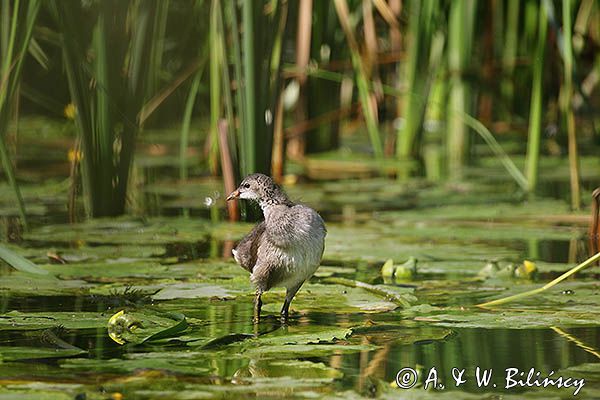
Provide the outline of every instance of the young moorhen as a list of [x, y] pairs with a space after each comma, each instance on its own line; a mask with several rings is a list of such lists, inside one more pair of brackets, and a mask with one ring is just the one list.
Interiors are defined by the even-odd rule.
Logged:
[[254, 200], [259, 204], [263, 212], [265, 219], [253, 228], [251, 232], [243, 238], [233, 252], [236, 262], [251, 273], [250, 278], [256, 289], [254, 312], [254, 320], [259, 321], [262, 303], [261, 294], [274, 287], [286, 287], [286, 296], [280, 315], [285, 321], [288, 316], [290, 303], [304, 282], [313, 275], [319, 266], [324, 249], [324, 241], [326, 234], [324, 222], [318, 213], [309, 207], [293, 203], [279, 186], [269, 177], [263, 174], [256, 173], [248, 176], [242, 181], [238, 188], [227, 197], [228, 201], [236, 198]]

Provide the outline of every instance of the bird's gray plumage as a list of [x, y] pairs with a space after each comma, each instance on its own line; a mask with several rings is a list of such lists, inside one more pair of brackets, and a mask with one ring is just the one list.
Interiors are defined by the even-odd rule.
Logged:
[[253, 269], [256, 264], [258, 248], [260, 242], [265, 231], [265, 223], [263, 220], [253, 228], [251, 232], [244, 237], [233, 251], [234, 257], [239, 264], [245, 269], [251, 273], [253, 272]]
[[244, 179], [237, 190], [230, 195], [228, 199], [237, 197], [254, 200], [261, 206], [265, 219], [243, 238], [233, 252], [235, 260], [244, 268], [251, 273], [251, 280], [257, 288], [257, 297], [254, 311], [260, 313], [260, 294], [274, 287], [286, 287], [287, 291], [282, 316], [287, 317], [289, 305], [296, 293], [305, 281], [310, 278], [319, 266], [324, 249], [324, 241], [326, 234], [324, 222], [317, 212], [305, 205], [293, 203], [275, 182], [268, 176], [261, 174], [252, 174]]

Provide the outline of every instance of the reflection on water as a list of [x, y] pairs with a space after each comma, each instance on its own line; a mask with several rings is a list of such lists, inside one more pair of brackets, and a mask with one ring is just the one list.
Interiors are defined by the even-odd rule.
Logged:
[[[274, 317], [267, 316], [258, 329], [251, 323], [252, 305], [247, 300], [223, 301], [192, 299], [187, 301], [177, 300], [154, 305], [160, 309], [181, 311], [191, 318], [189, 335], [199, 337], [218, 337], [239, 333], [284, 335], [297, 333], [312, 327], [345, 327], [376, 323], [387, 326], [394, 321], [398, 326], [385, 330], [353, 334], [349, 339], [339, 342], [349, 345], [363, 345], [365, 349], [356, 351], [328, 350], [326, 345], [317, 352], [306, 351], [302, 354], [253, 353], [247, 355], [237, 347], [229, 352], [227, 345], [203, 351], [176, 341], [160, 345], [131, 346], [121, 347], [109, 340], [105, 329], [91, 330], [72, 330], [64, 332], [63, 340], [90, 352], [82, 358], [112, 360], [117, 359], [128, 360], [150, 357], [154, 354], [171, 354], [183, 371], [187, 365], [205, 373], [193, 374], [197, 382], [226, 385], [244, 383], [246, 379], [271, 378], [294, 375], [285, 365], [298, 369], [309, 387], [313, 379], [332, 378], [337, 389], [354, 389], [363, 394], [368, 394], [375, 389], [372, 382], [379, 379], [392, 383], [400, 369], [410, 367], [424, 372], [435, 366], [441, 383], [453, 385], [452, 368], [466, 368], [464, 377], [467, 381], [461, 390], [478, 391], [474, 379], [475, 368], [492, 369], [502, 376], [506, 368], [516, 368], [527, 372], [531, 367], [544, 374], [572, 366], [600, 361], [596, 349], [600, 349], [600, 328], [550, 329], [449, 329], [433, 327], [430, 322], [403, 321], [400, 313], [339, 315], [334, 312], [311, 312], [304, 315], [294, 314], [286, 327]], [[109, 316], [107, 305], [89, 297], [65, 297], [38, 297], [4, 299], [4, 310], [37, 311], [42, 309], [68, 311], [100, 311], [104, 308]], [[17, 364], [11, 363], [0, 367], [0, 376], [50, 377], [65, 374], [60, 362], [47, 360], [26, 369], [28, 373], [8, 372]], [[49, 346], [36, 332], [5, 329], [0, 332], [0, 346]], [[108, 364], [68, 370], [68, 380], [81, 381], [89, 383], [108, 378], [122, 366], [110, 369]], [[328, 369], [313, 371], [314, 363], [322, 363]], [[187, 372], [177, 372], [177, 379], [187, 380]], [[134, 368], [127, 373], [138, 374], [138, 370]], [[185, 357], [191, 351], [198, 351], [193, 356]]]
[[[374, 353], [371, 359], [377, 359], [380, 351], [389, 351], [385, 357], [387, 361], [377, 373], [388, 382], [394, 380], [397, 372], [404, 367], [420, 365], [424, 372], [435, 366], [440, 380], [447, 386], [453, 386], [454, 381], [451, 374], [453, 368], [466, 369], [465, 376], [467, 383], [460, 389], [465, 390], [477, 391], [474, 378], [476, 367], [496, 370], [496, 375], [503, 376], [506, 368], [516, 368], [522, 371], [527, 371], [531, 368], [542, 372], [542, 376], [551, 372], [588, 362], [600, 362], [599, 358], [574, 344], [550, 329], [530, 329], [520, 330], [498, 329], [454, 329], [455, 334], [445, 340], [409, 345], [390, 346], [389, 350], [385, 348]], [[590, 347], [600, 348], [600, 328], [579, 328], [568, 330], [570, 334], [586, 342]]]

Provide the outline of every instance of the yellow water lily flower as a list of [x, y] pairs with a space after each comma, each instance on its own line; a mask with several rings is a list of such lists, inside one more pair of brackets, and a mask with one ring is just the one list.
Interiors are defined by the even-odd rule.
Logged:
[[76, 162], [74, 161], [80, 162], [83, 157], [82, 151], [74, 149], [69, 149], [68, 154], [68, 160], [71, 162]]
[[76, 106], [72, 103], [70, 103], [66, 105], [63, 112], [65, 117], [68, 119], [74, 120], [77, 112]]

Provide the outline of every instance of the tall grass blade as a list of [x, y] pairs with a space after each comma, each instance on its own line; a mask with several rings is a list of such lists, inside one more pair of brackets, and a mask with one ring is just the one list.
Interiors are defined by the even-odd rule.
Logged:
[[573, 59], [572, 32], [573, 28], [572, 23], [572, 2], [569, 0], [563, 0], [562, 4], [563, 34], [564, 85], [562, 92], [561, 106], [565, 117], [568, 137], [568, 147], [571, 195], [571, 207], [577, 211], [580, 207], [581, 199], [579, 179], [579, 166], [577, 145], [576, 126], [573, 107]]
[[[507, 153], [506, 153], [490, 131], [486, 128], [484, 124], [479, 121], [475, 118], [459, 110], [446, 109], [446, 111], [453, 113], [467, 125], [480, 135], [489, 146], [502, 163], [505, 168], [518, 185], [524, 189], [528, 188], [528, 183], [526, 179]], [[326, 71], [316, 68], [312, 68], [308, 70], [309, 75], [319, 78], [341, 83], [344, 78], [343, 74], [330, 71]], [[399, 97], [403, 95], [401, 91], [389, 85], [383, 85], [382, 88], [385, 94], [390, 96]], [[437, 103], [436, 106], [440, 108], [445, 104]], [[429, 103], [434, 103], [433, 97]]]
[[221, 59], [223, 52], [221, 48], [222, 41], [218, 26], [219, 14], [218, 12], [220, 0], [213, 0], [211, 4], [210, 26], [209, 31], [210, 42], [209, 45], [210, 63], [209, 67], [210, 73], [210, 142], [209, 167], [213, 175], [217, 175], [218, 163], [218, 125], [221, 113], [222, 104], [221, 103], [221, 70]]
[[39, 267], [29, 260], [14, 252], [3, 245], [0, 245], [0, 258], [5, 262], [17, 270], [23, 272], [38, 275], [49, 275], [49, 272]]
[[502, 58], [503, 74], [503, 79], [501, 89], [505, 100], [509, 105], [509, 110], [512, 110], [512, 104], [514, 92], [514, 88], [513, 75], [515, 67], [518, 48], [518, 34], [519, 22], [520, 0], [508, 0], [507, 7], [506, 31], [505, 36]]
[[[237, 131], [235, 127], [236, 124], [230, 125], [229, 130], [237, 132], [238, 166], [237, 171], [242, 173], [248, 170], [246, 166], [248, 157], [245, 145], [245, 130], [247, 119], [247, 115], [245, 99], [245, 92], [242, 88], [243, 76], [243, 67], [241, 55], [240, 36], [237, 14], [236, 0], [228, 0], [226, 3], [227, 6], [226, 11], [229, 16], [232, 45], [230, 52], [233, 65], [233, 75], [236, 83], [235, 98], [235, 110], [237, 111]], [[230, 148], [236, 148], [235, 145]]]
[[[296, 66], [300, 72], [296, 79], [299, 89], [298, 99], [296, 103], [294, 115], [296, 121], [302, 121], [306, 120], [308, 116], [307, 87], [307, 75], [305, 71], [310, 60], [313, 10], [313, 0], [300, 0], [298, 7], [298, 17], [296, 37]], [[287, 145], [287, 155], [292, 159], [301, 160], [305, 155], [307, 139], [302, 135], [298, 135], [288, 140]]]
[[192, 116], [192, 113], [203, 73], [203, 68], [201, 68], [195, 74], [189, 90], [184, 111], [180, 136], [179, 161], [179, 176], [180, 180], [185, 181], [188, 179], [187, 154], [189, 139], [189, 135]]
[[547, 18], [547, 8], [542, 5], [539, 9], [537, 42], [533, 66], [533, 78], [529, 120], [528, 139], [526, 166], [526, 175], [529, 187], [529, 193], [534, 194], [537, 188], [541, 133], [542, 111], [543, 79], [544, 62], [548, 21]]
[[383, 148], [379, 132], [378, 125], [371, 102], [369, 83], [363, 62], [360, 54], [360, 50], [350, 23], [350, 17], [348, 7], [346, 0], [336, 0], [334, 2], [340, 23], [344, 31], [351, 54], [352, 63], [354, 69], [356, 82], [363, 113], [372, 148], [376, 159], [383, 160]]
[[242, 163], [242, 175], [246, 175], [255, 172], [257, 167], [256, 154], [256, 115], [255, 68], [254, 16], [255, 0], [247, 0], [242, 3], [243, 31], [242, 39], [243, 51], [243, 82], [239, 82], [240, 86], [243, 83], [244, 97], [244, 105], [245, 115], [243, 139], [244, 154], [245, 158]]
[[463, 122], [474, 130], [483, 138], [495, 155], [501, 162], [507, 171], [519, 186], [526, 191], [528, 188], [528, 183], [526, 178], [497, 141], [491, 132], [487, 129], [483, 123], [469, 115], [459, 111], [456, 111], [459, 118], [461, 118]]
[[[164, 41], [160, 36], [165, 34], [168, 3], [157, 6], [155, 2], [124, 2], [109, 0], [101, 2], [94, 8], [84, 8], [80, 2], [66, 2], [57, 0], [48, 3], [60, 31], [65, 69], [71, 97], [77, 109], [76, 120], [83, 148], [83, 184], [88, 214], [92, 216], [112, 216], [122, 214], [125, 209], [130, 170], [132, 165], [136, 137], [141, 129], [143, 119], [141, 112], [147, 99], [158, 86], [157, 79], [163, 51]], [[92, 18], [93, 24], [81, 24], [82, 15]]]
[[24, 59], [31, 42], [32, 34], [40, 6], [40, 1], [32, 0], [27, 2], [3, 0], [0, 6], [0, 20], [2, 24], [0, 31], [0, 159], [9, 183], [14, 193], [22, 223], [27, 230], [28, 226], [25, 205], [16, 178], [13, 163], [10, 157], [5, 141], [8, 125], [16, 104], [22, 69]]
[[[347, 47], [339, 44], [344, 43], [338, 35], [339, 29], [338, 17], [333, 2], [327, 2], [318, 1], [313, 3], [311, 20], [316, 22], [310, 26], [310, 58], [317, 61], [321, 68], [326, 68], [335, 59], [345, 54]], [[340, 91], [338, 86], [333, 82], [318, 80], [309, 78], [307, 84], [307, 111], [308, 119], [315, 119], [339, 109], [340, 105]], [[309, 130], [304, 134], [307, 152], [320, 152], [333, 150], [339, 148], [339, 122], [333, 121], [328, 123], [323, 123]], [[328, 92], [327, 96], [320, 95]], [[322, 21], [320, 24], [315, 21]], [[288, 142], [292, 141], [291, 137]]]
[[[472, 0], [451, 2], [450, 6], [448, 47], [447, 51], [448, 59], [448, 67], [450, 75], [450, 88], [447, 107], [451, 110], [457, 110], [466, 114], [470, 114], [471, 91], [465, 77], [465, 70], [468, 66], [471, 56], [474, 28], [474, 19], [477, 3]], [[453, 179], [462, 179], [463, 166], [469, 153], [470, 143], [468, 135], [468, 130], [461, 119], [457, 117], [455, 113], [449, 113], [447, 123], [447, 155], [449, 176]]]
[[[227, 132], [228, 128], [227, 123], [224, 119], [221, 119], [218, 124], [219, 145], [221, 165], [225, 193], [230, 193], [234, 191], [237, 185], [236, 184], [234, 168], [230, 152], [230, 148], [231, 148], [227, 142], [230, 136]], [[227, 202], [229, 221], [233, 222], [238, 220], [238, 202]], [[230, 256], [228, 252], [226, 256]]]
[[[397, 156], [401, 159], [407, 159], [411, 157], [417, 157], [419, 137], [424, 119], [425, 110], [429, 93], [431, 79], [435, 76], [435, 70], [439, 65], [434, 57], [439, 53], [432, 45], [436, 4], [430, 0], [411, 3], [409, 22], [409, 35], [408, 54], [405, 67], [403, 71], [406, 91], [403, 101], [403, 108], [402, 112], [404, 123], [398, 130], [397, 147]], [[405, 178], [406, 174], [401, 174], [399, 178]]]
[[[5, 131], [6, 129], [2, 126], [7, 126], [8, 122], [3, 118], [0, 121], [0, 156], [3, 168], [7, 177], [9, 184], [12, 189], [16, 199], [20, 217], [25, 229], [28, 229], [28, 224], [25, 205], [21, 193], [18, 183], [17, 183], [13, 165], [4, 139]], [[0, 113], [4, 112], [0, 109]]]
[[[221, 54], [219, 55], [221, 72], [221, 81], [226, 119], [220, 123], [226, 123], [225, 133], [227, 137], [225, 142], [227, 149], [221, 148], [222, 139], [219, 135], [219, 144], [221, 159], [223, 156], [223, 151], [226, 151], [228, 159], [227, 161], [221, 160], [221, 166], [226, 165], [228, 169], [231, 169], [232, 176], [235, 181], [238, 162], [237, 153], [231, 149], [237, 149], [237, 139], [239, 136], [236, 132], [235, 114], [234, 101], [232, 97], [232, 91], [233, 91], [229, 69], [228, 55], [227, 53], [225, 24], [222, 5], [219, 1], [217, 9], [217, 29], [219, 33]], [[226, 171], [222, 168], [222, 172], [224, 175]]]

